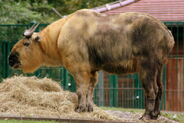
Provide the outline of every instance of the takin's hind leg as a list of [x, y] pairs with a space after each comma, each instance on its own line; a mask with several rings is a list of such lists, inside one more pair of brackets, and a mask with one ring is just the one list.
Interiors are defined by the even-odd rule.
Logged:
[[157, 90], [155, 104], [153, 116], [154, 119], [157, 119], [160, 114], [160, 105], [162, 94], [162, 76], [161, 78], [162, 74], [162, 70], [163, 66], [162, 68], [163, 65], [161, 65], [158, 67], [158, 71], [156, 79], [157, 77], [156, 87], [157, 85]]
[[155, 86], [156, 80], [157, 70], [155, 69], [155, 65], [150, 64], [146, 63], [147, 64], [141, 64], [143, 65], [139, 74], [140, 74], [140, 77], [143, 84], [143, 86], [145, 93], [145, 113], [143, 115], [140, 119], [145, 119], [149, 120], [150, 119], [154, 119], [153, 116], [153, 114], [155, 106], [156, 95]]

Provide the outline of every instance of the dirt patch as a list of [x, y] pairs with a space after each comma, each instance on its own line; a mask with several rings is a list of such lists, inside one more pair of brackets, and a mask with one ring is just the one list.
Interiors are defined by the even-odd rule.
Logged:
[[117, 111], [113, 111], [109, 110], [105, 112], [112, 114], [110, 115], [115, 116], [125, 119], [128, 119], [129, 122], [142, 123], [180, 123], [173, 120], [171, 120], [165, 117], [161, 116], [156, 120], [146, 120], [148, 121], [144, 120], [139, 120], [139, 119], [142, 115], [142, 113], [129, 112]]
[[[0, 115], [2, 116], [6, 116], [11, 115], [9, 116], [31, 117], [64, 118], [95, 120], [114, 120], [126, 122], [143, 122], [138, 119], [142, 115], [139, 113], [124, 112], [116, 111], [105, 111], [95, 106], [94, 107], [94, 111], [90, 113], [78, 113], [74, 111], [75, 108], [78, 100], [77, 99], [77, 95], [74, 93], [68, 91], [64, 91], [57, 82], [47, 78], [39, 79], [35, 77], [14, 76], [14, 77], [3, 80], [3, 81], [0, 85]], [[163, 117], [162, 117], [157, 121], [153, 123], [158, 123], [158, 121], [161, 123], [165, 123], [165, 121], [168, 123], [174, 123], [176, 122], [170, 120]]]

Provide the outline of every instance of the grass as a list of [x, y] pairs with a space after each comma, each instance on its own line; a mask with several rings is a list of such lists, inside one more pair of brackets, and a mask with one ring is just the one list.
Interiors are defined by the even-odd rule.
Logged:
[[[162, 111], [161, 114], [163, 116], [168, 118], [169, 119], [177, 121], [180, 123], [184, 123], [184, 113], [178, 113]], [[134, 113], [138, 113], [136, 112], [140, 113], [144, 113], [144, 110], [142, 109], [131, 109], [121, 108], [107, 107], [101, 107], [101, 109], [106, 110], [122, 111], [130, 112]]]
[[180, 123], [184, 123], [184, 113], [172, 113], [162, 112], [162, 115], [168, 118], [179, 122]]

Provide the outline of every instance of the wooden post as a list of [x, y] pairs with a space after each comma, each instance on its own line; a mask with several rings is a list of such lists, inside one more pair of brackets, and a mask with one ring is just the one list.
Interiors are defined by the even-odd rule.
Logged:
[[109, 78], [109, 85], [110, 89], [109, 96], [109, 105], [112, 107], [117, 107], [118, 105], [118, 76], [114, 75], [110, 75]]
[[98, 106], [104, 106], [104, 74], [101, 70], [99, 73], [98, 82], [98, 91], [99, 89], [98, 93], [99, 99]]

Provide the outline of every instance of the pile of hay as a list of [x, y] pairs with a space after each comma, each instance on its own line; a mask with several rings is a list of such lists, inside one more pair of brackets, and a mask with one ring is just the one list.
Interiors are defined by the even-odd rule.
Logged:
[[78, 113], [74, 111], [75, 107], [77, 103], [77, 98], [76, 94], [68, 91], [64, 91], [57, 82], [55, 82], [52, 80], [47, 78], [39, 79], [35, 77], [14, 76], [14, 77], [6, 79], [1, 83], [0, 84], [0, 114], [9, 114], [17, 116], [39, 117], [43, 117], [64, 118], [69, 118], [92, 119], [113, 120], [120, 120], [120, 119], [111, 115], [96, 107], [94, 108], [94, 112], [88, 113]]

